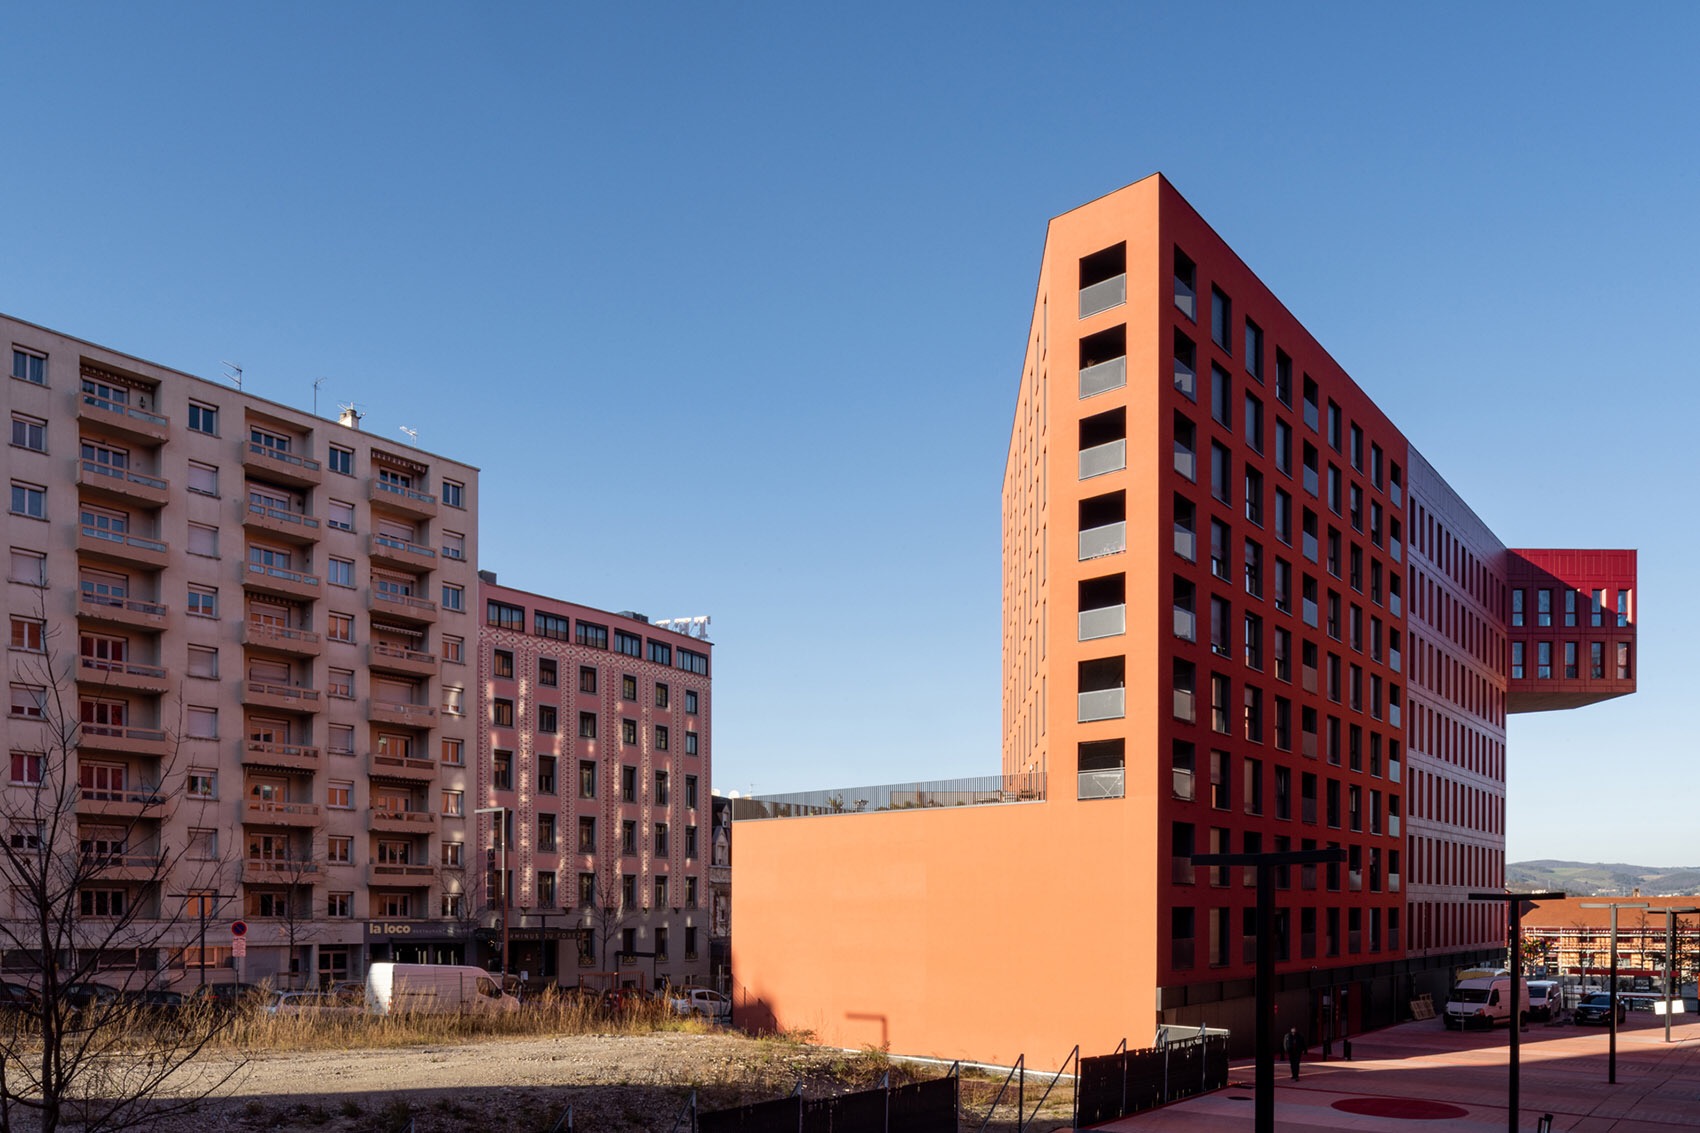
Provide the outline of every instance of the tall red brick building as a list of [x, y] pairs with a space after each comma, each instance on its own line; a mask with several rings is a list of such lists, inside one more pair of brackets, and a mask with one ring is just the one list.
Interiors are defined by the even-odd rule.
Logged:
[[[1441, 988], [1452, 970], [1503, 948], [1499, 909], [1470, 904], [1466, 893], [1503, 884], [1506, 713], [1575, 707], [1635, 690], [1634, 551], [1508, 550], [1270, 291], [1161, 176], [1153, 176], [1052, 220], [1039, 277], [1003, 482], [1003, 781], [1045, 787], [992, 795], [1010, 805], [896, 810], [746, 823], [741, 830], [733, 969], [746, 1019], [814, 1029], [828, 1041], [997, 1060], [1142, 1040], [1157, 1022], [1209, 1022], [1249, 1034], [1253, 945], [1251, 877], [1191, 865], [1195, 853], [1341, 847], [1344, 864], [1295, 870], [1279, 881], [1278, 998], [1291, 1018], [1315, 1021], [1330, 990], [1352, 1027], [1393, 1019], [1412, 992]], [[998, 996], [994, 1014], [974, 1007], [976, 993], [1017, 984], [1044, 994]]]

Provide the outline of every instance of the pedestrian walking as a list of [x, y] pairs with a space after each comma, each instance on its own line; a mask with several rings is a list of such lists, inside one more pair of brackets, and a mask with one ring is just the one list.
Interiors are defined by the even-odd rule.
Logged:
[[1283, 1049], [1291, 1066], [1291, 1076], [1293, 1080], [1299, 1080], [1301, 1058], [1306, 1045], [1304, 1038], [1294, 1025], [1283, 1039]]

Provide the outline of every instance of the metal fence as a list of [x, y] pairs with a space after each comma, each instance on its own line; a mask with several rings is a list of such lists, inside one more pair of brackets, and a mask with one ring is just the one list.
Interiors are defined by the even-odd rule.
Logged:
[[828, 1098], [806, 1099], [800, 1095], [694, 1115], [697, 1133], [956, 1133], [958, 1125], [958, 1079], [954, 1072], [946, 1077], [893, 1088], [887, 1086]]
[[854, 814], [884, 811], [1006, 804], [1045, 800], [1045, 774], [1036, 772], [947, 780], [880, 785], [765, 796], [742, 796], [731, 799], [733, 821]]
[[1187, 1097], [1224, 1087], [1228, 1081], [1228, 1033], [1200, 1031], [1188, 1038], [1162, 1042], [1154, 1048], [1128, 1050], [1124, 1047], [1109, 1055], [1080, 1058], [1076, 1100], [1076, 1125], [1083, 1127], [1104, 1123]]

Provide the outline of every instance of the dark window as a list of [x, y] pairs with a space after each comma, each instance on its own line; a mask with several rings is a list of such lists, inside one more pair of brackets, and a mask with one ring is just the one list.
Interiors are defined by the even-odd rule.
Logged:
[[523, 632], [524, 626], [525, 610], [521, 607], [511, 605], [490, 599], [487, 603], [487, 624], [501, 628]]

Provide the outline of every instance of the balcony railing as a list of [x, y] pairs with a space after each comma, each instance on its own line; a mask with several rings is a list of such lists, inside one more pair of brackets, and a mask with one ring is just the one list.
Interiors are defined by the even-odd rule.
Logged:
[[1127, 467], [1126, 454], [1126, 439], [1121, 439], [1082, 450], [1079, 454], [1079, 479], [1083, 480], [1123, 470]]
[[167, 608], [164, 604], [136, 599], [94, 593], [86, 590], [81, 593], [81, 603], [99, 610], [104, 609], [120, 610], [154, 619], [163, 619], [167, 613]]
[[1177, 439], [1174, 443], [1173, 454], [1175, 471], [1190, 481], [1196, 482], [1196, 455], [1192, 449]]
[[143, 807], [162, 806], [167, 802], [168, 796], [157, 787], [145, 787], [128, 789], [83, 787], [79, 789], [79, 798], [85, 802], [125, 804]]
[[243, 758], [250, 762], [267, 763], [294, 768], [312, 768], [317, 766], [321, 757], [321, 749], [315, 746], [252, 740], [243, 740], [242, 745]]
[[1173, 628], [1174, 636], [1182, 640], [1191, 641], [1196, 641], [1196, 616], [1194, 612], [1180, 607], [1173, 607]]
[[168, 491], [170, 482], [161, 478], [145, 474], [126, 468], [121, 468], [91, 460], [81, 460], [80, 465], [83, 472], [93, 475], [110, 479], [127, 486], [136, 486], [161, 491]]
[[1196, 699], [1193, 691], [1181, 689], [1177, 689], [1173, 691], [1172, 714], [1174, 718], [1189, 723], [1196, 722]]
[[273, 447], [250, 441], [247, 447], [249, 456], [259, 456], [315, 474], [322, 470], [319, 462], [290, 452], [277, 449]]
[[79, 726], [82, 737], [104, 737], [116, 740], [139, 741], [154, 743], [164, 742], [168, 735], [162, 730], [158, 729], [89, 723], [84, 722]]
[[1176, 554], [1189, 562], [1196, 562], [1196, 535], [1194, 531], [1176, 522], [1173, 529], [1174, 539], [1174, 550]]
[[319, 520], [313, 517], [289, 511], [253, 501], [249, 501], [247, 508], [248, 514], [262, 517], [288, 525], [298, 526], [305, 530], [317, 530], [320, 526]]
[[1125, 768], [1084, 770], [1078, 772], [1078, 798], [1082, 800], [1122, 798], [1125, 792]]
[[1119, 521], [1114, 523], [1080, 531], [1078, 539], [1078, 559], [1084, 561], [1120, 552], [1126, 550], [1126, 521]]
[[1196, 320], [1196, 296], [1193, 288], [1177, 275], [1174, 279], [1174, 305], [1191, 319]]
[[384, 492], [412, 502], [433, 506], [438, 503], [437, 497], [387, 480], [379, 479], [373, 481], [374, 490]]
[[165, 542], [128, 533], [84, 525], [81, 530], [84, 537], [153, 553], [164, 554], [168, 551], [168, 546]]
[[316, 689], [298, 687], [251, 680], [245, 683], [245, 690], [248, 695], [274, 698], [303, 703], [317, 704], [320, 700], [320, 691]]
[[272, 565], [253, 562], [248, 562], [247, 567], [249, 575], [257, 575], [303, 586], [316, 587], [320, 584], [319, 577], [310, 574]]
[[1084, 641], [1120, 635], [1126, 632], [1126, 608], [1124, 603], [1112, 606], [1080, 611], [1078, 618], [1078, 640]]
[[370, 648], [374, 657], [380, 657], [416, 665], [437, 665], [438, 657], [433, 653], [413, 650], [382, 642], [373, 642]]
[[373, 534], [372, 539], [374, 554], [382, 554], [377, 548], [384, 548], [422, 557], [436, 558], [436, 551], [432, 548], [414, 543], [403, 539], [381, 534]]
[[267, 644], [317, 646], [320, 642], [320, 635], [314, 631], [250, 620], [244, 624], [244, 644]]
[[439, 816], [433, 812], [422, 810], [405, 810], [375, 807], [369, 811], [371, 819], [382, 821], [393, 821], [399, 823], [420, 826], [432, 825], [437, 822]]
[[1126, 358], [1123, 356], [1082, 368], [1079, 372], [1078, 385], [1079, 395], [1082, 399], [1114, 389], [1126, 386]]
[[435, 722], [438, 717], [437, 706], [402, 702], [385, 701], [373, 699], [370, 706], [372, 712], [408, 721], [417, 721], [419, 726], [427, 726]]
[[250, 799], [245, 801], [245, 815], [251, 819], [263, 822], [276, 818], [287, 820], [317, 819], [322, 811], [318, 804], [289, 802], [266, 799]]
[[1080, 289], [1078, 304], [1078, 317], [1082, 319], [1126, 303], [1126, 278], [1125, 273], [1088, 286]]
[[86, 391], [82, 395], [82, 404], [132, 420], [164, 429], [169, 427], [169, 418], [126, 404], [117, 402]]
[[80, 668], [92, 672], [134, 677], [163, 680], [168, 673], [164, 667], [85, 656], [78, 659]]
[[1079, 692], [1078, 697], [1078, 722], [1084, 722], [1125, 718], [1125, 687]]
[[1174, 388], [1190, 400], [1196, 401], [1196, 375], [1194, 369], [1177, 358], [1174, 364]]
[[373, 601], [381, 602], [399, 607], [424, 613], [436, 613], [437, 605], [434, 601], [407, 594], [384, 590], [373, 590], [372, 595]]

